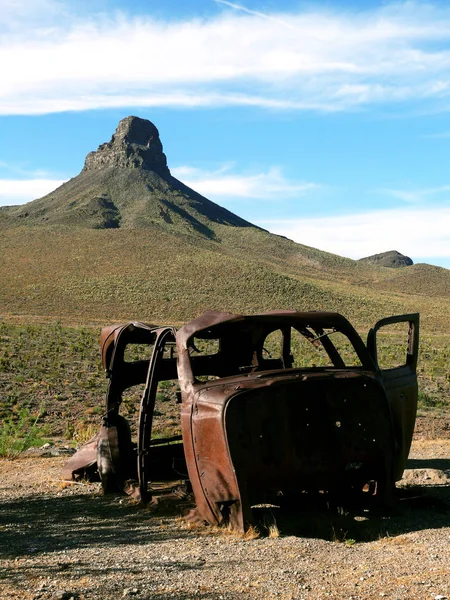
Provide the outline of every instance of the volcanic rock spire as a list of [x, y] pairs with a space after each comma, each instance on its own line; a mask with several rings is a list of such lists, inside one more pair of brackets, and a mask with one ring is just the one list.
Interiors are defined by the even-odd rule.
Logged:
[[97, 151], [90, 152], [86, 157], [83, 171], [90, 171], [102, 169], [108, 167], [133, 168], [152, 171], [163, 177], [171, 176], [160, 139], [158, 129], [150, 121], [133, 116], [129, 116], [120, 121], [110, 141], [100, 145]]

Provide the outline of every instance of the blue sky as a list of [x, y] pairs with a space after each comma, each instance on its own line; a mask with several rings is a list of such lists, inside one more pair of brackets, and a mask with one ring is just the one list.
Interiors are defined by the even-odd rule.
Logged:
[[80, 171], [86, 154], [109, 140], [120, 118], [133, 114], [152, 120], [158, 128], [172, 173], [199, 192], [254, 223], [302, 243], [355, 259], [394, 248], [412, 257], [415, 262], [427, 262], [450, 268], [450, 2], [319, 1], [269, 0], [234, 2], [223, 0], [142, 0], [129, 3], [118, 0], [65, 1], [57, 0], [0, 0], [0, 205], [17, 204], [40, 197]]

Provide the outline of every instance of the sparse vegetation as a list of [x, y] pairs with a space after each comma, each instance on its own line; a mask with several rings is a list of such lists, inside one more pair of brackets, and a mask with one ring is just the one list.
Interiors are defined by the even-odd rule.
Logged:
[[17, 457], [24, 451], [31, 447], [41, 446], [46, 442], [45, 435], [48, 428], [43, 427], [40, 422], [40, 417], [45, 415], [45, 411], [39, 411], [36, 416], [25, 409], [21, 409], [17, 414], [10, 416], [4, 420], [0, 432], [0, 457], [12, 459]]
[[[21, 325], [2, 322], [0, 328], [0, 424], [21, 422], [25, 426], [25, 420], [20, 418], [24, 410], [28, 414], [40, 414], [39, 423], [47, 424], [48, 434], [83, 443], [95, 434], [99, 427], [104, 410], [104, 399], [107, 383], [100, 361], [98, 346], [99, 327], [69, 327], [59, 324], [43, 324]], [[173, 382], [163, 382], [157, 396], [157, 414], [154, 420], [154, 437], [170, 437], [179, 433], [179, 409], [176, 403], [177, 384]], [[137, 412], [143, 386], [138, 386], [125, 394], [121, 412], [130, 419], [130, 423], [135, 429]], [[45, 412], [39, 409], [45, 405]]]
[[266, 524], [266, 528], [268, 537], [271, 538], [276, 538], [280, 537], [281, 534], [275, 519], [270, 523]]
[[[16, 420], [23, 410], [36, 416], [44, 405], [46, 414], [41, 414], [38, 422], [49, 426], [48, 434], [79, 442], [86, 441], [99, 427], [104, 410], [104, 399], [107, 383], [100, 361], [98, 342], [100, 327], [89, 326], [67, 326], [60, 323], [20, 324], [0, 321], [0, 422], [4, 423], [10, 419]], [[419, 408], [427, 413], [439, 410], [447, 415], [450, 411], [450, 336], [429, 335], [422, 336], [419, 366]], [[162, 382], [158, 390], [154, 432], [156, 437], [170, 437], [179, 433], [179, 407], [176, 402], [177, 382]], [[404, 351], [404, 335], [391, 335], [384, 339], [378, 348], [385, 365]], [[142, 386], [125, 393], [121, 411], [135, 426]]]
[[41, 417], [41, 421], [52, 424], [51, 434], [72, 438], [80, 430], [81, 424], [100, 420], [97, 415], [90, 413], [90, 409], [95, 409], [102, 401], [105, 387], [104, 377], [98, 359], [97, 331], [85, 327], [75, 328], [66, 328], [59, 324], [45, 325], [16, 325], [0, 323], [0, 385], [1, 389], [0, 418], [2, 422], [16, 418], [24, 410], [34, 413], [42, 406], [46, 406], [46, 414]]
[[[43, 317], [79, 323], [84, 321], [108, 323], [112, 320], [139, 319], [154, 322], [184, 322], [211, 308], [247, 313], [275, 308], [309, 310], [335, 310], [351, 317], [352, 322], [367, 327], [380, 317], [399, 312], [421, 312], [424, 325], [432, 334], [450, 324], [450, 307], [447, 301], [450, 286], [450, 271], [431, 267], [410, 271], [410, 293], [400, 293], [398, 282], [403, 286], [404, 269], [392, 270], [369, 266], [299, 245], [256, 229], [220, 226], [216, 225], [217, 240], [172, 233], [157, 228], [153, 230], [97, 230], [56, 227], [18, 227], [3, 230], [0, 236], [0, 274], [2, 281], [0, 299], [4, 315]], [[433, 296], [427, 294], [428, 276], [433, 272]], [[443, 298], [434, 295], [437, 288], [442, 290]]]
[[260, 530], [255, 526], [251, 525], [250, 525], [246, 531], [242, 536], [243, 540], [248, 541], [260, 538], [261, 534]]

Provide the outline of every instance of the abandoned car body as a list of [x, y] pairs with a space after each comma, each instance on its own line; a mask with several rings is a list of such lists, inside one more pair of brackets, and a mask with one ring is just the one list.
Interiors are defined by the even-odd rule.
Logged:
[[[230, 523], [233, 528], [243, 532], [253, 521], [252, 506], [276, 503], [303, 493], [321, 491], [337, 498], [350, 494], [370, 497], [387, 504], [392, 502], [396, 482], [402, 477], [413, 434], [417, 404], [417, 366], [419, 323], [418, 313], [381, 319], [370, 331], [366, 345], [346, 318], [336, 313], [280, 311], [247, 316], [210, 311], [179, 329], [133, 323], [103, 329], [101, 338], [103, 363], [110, 377], [104, 422], [97, 437], [78, 459], [76, 454], [66, 466], [65, 476], [96, 462], [104, 489], [127, 489], [146, 501], [151, 499], [151, 482], [184, 478], [189, 480], [199, 516], [212, 524]], [[152, 424], [159, 382], [179, 379], [182, 435], [164, 439], [152, 439]], [[377, 355], [377, 335], [380, 329], [393, 324], [405, 324], [407, 328], [405, 361], [395, 368], [379, 369]], [[137, 446], [133, 446], [129, 427], [119, 412], [123, 392], [129, 387], [145, 383], [140, 406]], [[150, 344], [153, 350], [147, 360], [128, 362], [124, 359], [127, 344]], [[129, 484], [135, 478], [139, 484]]]

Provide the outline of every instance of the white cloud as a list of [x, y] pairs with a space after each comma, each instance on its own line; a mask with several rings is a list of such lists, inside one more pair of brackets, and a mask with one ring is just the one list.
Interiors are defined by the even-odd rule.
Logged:
[[438, 139], [445, 139], [450, 138], [450, 131], [446, 131], [446, 132], [431, 134], [425, 136], [423, 136], [427, 138]]
[[[2, 67], [0, 94], [0, 114], [32, 114], [122, 106], [187, 106], [246, 105], [278, 109], [344, 110], [375, 103], [405, 102], [439, 103], [450, 96], [448, 72], [450, 68], [450, 7], [417, 2], [396, 3], [370, 11], [344, 12], [340, 15], [323, 9], [264, 13], [249, 10], [239, 4], [222, 0], [223, 12], [215, 17], [167, 22], [144, 16], [78, 14], [61, 19], [61, 14], [75, 8], [76, 4], [38, 0], [27, 0], [27, 6], [34, 7], [35, 20], [31, 24], [10, 0], [2, 2], [7, 6], [6, 34], [0, 37], [0, 63]], [[40, 20], [36, 23], [37, 7], [41, 7]]]
[[407, 202], [416, 203], [422, 202], [431, 196], [440, 195], [438, 194], [446, 193], [450, 191], [450, 185], [445, 185], [437, 187], [422, 189], [403, 190], [399, 189], [382, 189], [378, 191], [384, 193], [385, 193], [391, 196]]
[[287, 221], [266, 221], [257, 223], [273, 232], [287, 237], [297, 242], [337, 254], [355, 259], [394, 249], [412, 257], [450, 257], [450, 206], [415, 209], [399, 209], [376, 211], [359, 214], [321, 218], [317, 217], [313, 218], [295, 219]]
[[330, 112], [338, 110], [337, 106], [330, 102], [309, 100], [298, 102], [290, 100], [265, 98], [260, 96], [248, 96], [236, 94], [223, 95], [214, 93], [186, 94], [181, 93], [155, 94], [149, 92], [148, 94], [108, 95], [103, 96], [98, 94], [81, 97], [75, 97], [61, 98], [56, 101], [49, 98], [25, 98], [19, 102], [12, 100], [2, 101], [0, 92], [0, 114], [15, 115], [27, 114], [32, 115], [38, 115], [53, 112], [80, 111], [95, 108], [140, 107], [183, 107], [187, 108], [202, 107], [212, 107], [243, 106], [282, 110], [318, 110]]
[[64, 180], [46, 179], [12, 180], [14, 179], [0, 179], [0, 205], [10, 205], [21, 204], [41, 197], [49, 193], [64, 183]]
[[[233, 165], [227, 164], [217, 169], [209, 171], [188, 166], [180, 166], [171, 169], [171, 173], [185, 184], [202, 194], [213, 199], [230, 198], [269, 199], [281, 199], [301, 196], [307, 192], [322, 187], [316, 183], [295, 181], [287, 179], [279, 168], [273, 167], [266, 171], [249, 174], [232, 173]], [[63, 180], [40, 177], [35, 177], [31, 179], [0, 179], [0, 205], [21, 204], [41, 197], [49, 193], [65, 182]], [[0, 167], [7, 164], [0, 161]], [[21, 173], [21, 169], [13, 169]]]
[[286, 179], [279, 168], [273, 167], [266, 171], [254, 174], [237, 174], [230, 172], [232, 166], [226, 165], [212, 172], [187, 166], [182, 166], [171, 169], [172, 174], [190, 187], [202, 194], [213, 199], [230, 197], [239, 198], [270, 199], [279, 199], [297, 197], [311, 190], [319, 188], [319, 185], [311, 182], [299, 182]]

